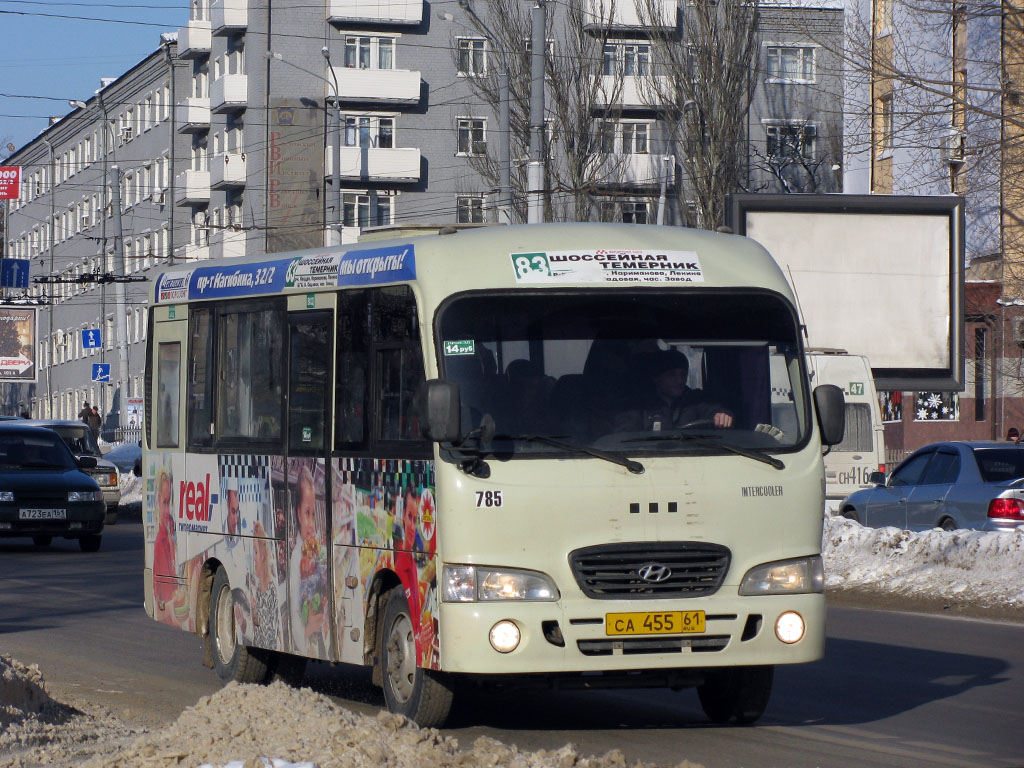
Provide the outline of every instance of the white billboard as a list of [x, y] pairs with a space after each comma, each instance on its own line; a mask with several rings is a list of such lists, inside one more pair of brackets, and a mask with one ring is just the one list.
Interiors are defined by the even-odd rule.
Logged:
[[964, 280], [963, 199], [958, 197], [859, 196], [860, 195], [736, 195], [731, 202], [733, 229], [761, 243], [776, 259], [797, 295], [809, 346], [838, 348], [869, 357], [879, 390], [959, 390], [963, 388], [963, 286]]

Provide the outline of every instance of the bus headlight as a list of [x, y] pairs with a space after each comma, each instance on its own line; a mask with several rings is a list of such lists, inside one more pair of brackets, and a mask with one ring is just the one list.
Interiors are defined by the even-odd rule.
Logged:
[[446, 565], [443, 571], [443, 597], [446, 602], [488, 602], [510, 600], [539, 601], [557, 601], [560, 595], [549, 577], [540, 572], [516, 569], [465, 565]]
[[517, 625], [510, 620], [503, 620], [496, 623], [491, 629], [489, 633], [489, 639], [490, 643], [495, 650], [501, 653], [509, 653], [517, 648], [521, 638], [521, 634]]
[[750, 569], [744, 577], [739, 588], [739, 594], [745, 596], [818, 593], [824, 592], [824, 575], [822, 557], [813, 556], [763, 564]]
[[776, 635], [781, 642], [788, 644], [792, 644], [797, 642], [803, 637], [805, 630], [805, 623], [801, 615], [792, 611], [787, 611], [780, 615], [776, 621], [775, 628]]

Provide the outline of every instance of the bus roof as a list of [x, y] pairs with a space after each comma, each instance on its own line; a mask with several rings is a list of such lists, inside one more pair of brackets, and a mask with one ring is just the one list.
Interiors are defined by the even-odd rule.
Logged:
[[695, 287], [756, 287], [775, 291], [793, 302], [791, 291], [779, 267], [763, 247], [749, 238], [678, 227], [597, 223], [558, 223], [477, 228], [450, 233], [401, 238], [253, 257], [203, 261], [164, 270], [156, 275], [149, 296], [150, 304], [173, 304], [186, 301], [307, 292], [332, 288], [417, 282], [424, 296], [434, 303], [460, 291], [522, 287], [662, 287], [680, 285]]

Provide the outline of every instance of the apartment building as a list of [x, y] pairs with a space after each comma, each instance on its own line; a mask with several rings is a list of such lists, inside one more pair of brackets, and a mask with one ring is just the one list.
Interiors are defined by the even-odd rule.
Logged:
[[[10, 256], [32, 259], [34, 274], [68, 280], [33, 288], [56, 302], [40, 309], [39, 382], [7, 391], [11, 409], [29, 404], [35, 414], [73, 418], [85, 399], [112, 414], [120, 403], [118, 338], [125, 337], [129, 373], [125, 398], [142, 394], [146, 281], [156, 266], [355, 242], [365, 228], [490, 223], [498, 220], [497, 154], [501, 136], [495, 73], [510, 70], [512, 221], [525, 221], [525, 169], [528, 156], [529, 4], [495, 0], [448, 11], [419, 0], [192, 0], [187, 22], [139, 64], [76, 105], [8, 160], [25, 168], [25, 193], [11, 208], [7, 238]], [[665, 76], [657, 45], [687, 46], [682, 19], [690, 6], [678, 0], [607, 4], [600, 0], [548, 3], [545, 216], [655, 223], [662, 199], [664, 224], [689, 224], [687, 182], [681, 160], [692, 137], [668, 137], [663, 116], [681, 106], [652, 98], [649, 79]], [[747, 189], [770, 191], [833, 191], [838, 189], [832, 146], [841, 141], [839, 64], [842, 10], [774, 5], [763, 8], [751, 76], [754, 94], [741, 151]], [[111, 169], [117, 165], [125, 262], [116, 257]], [[82, 348], [81, 329], [102, 329], [105, 345], [98, 350]], [[126, 329], [117, 308], [118, 284], [98, 280], [123, 272], [124, 281]], [[92, 362], [111, 363], [111, 384], [91, 382]], [[583, 70], [591, 77], [591, 90], [569, 87]]]

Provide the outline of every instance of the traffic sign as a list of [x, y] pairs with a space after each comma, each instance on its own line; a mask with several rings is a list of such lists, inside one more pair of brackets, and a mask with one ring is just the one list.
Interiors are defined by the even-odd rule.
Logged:
[[110, 371], [111, 365], [106, 363], [98, 363], [92, 365], [92, 382], [110, 382]]
[[0, 287], [13, 288], [28, 288], [28, 283], [30, 268], [30, 261], [26, 259], [19, 259], [5, 258], [0, 263]]
[[82, 345], [83, 349], [101, 348], [102, 342], [102, 334], [100, 329], [81, 329], [82, 339]]

